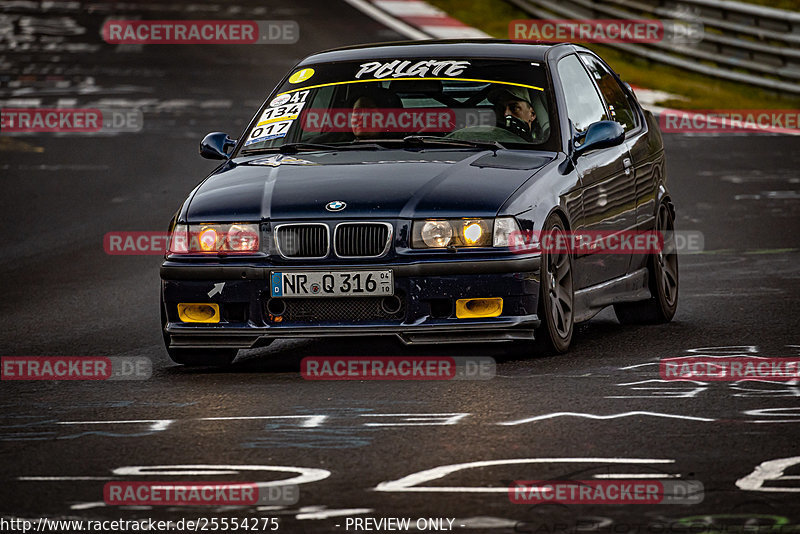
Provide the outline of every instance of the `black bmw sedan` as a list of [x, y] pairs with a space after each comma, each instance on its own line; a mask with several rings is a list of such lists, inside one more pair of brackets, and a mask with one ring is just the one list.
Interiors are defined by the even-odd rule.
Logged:
[[[326, 51], [307, 57], [288, 72], [237, 140], [217, 131], [201, 141], [200, 154], [222, 163], [190, 193], [170, 223], [170, 245], [161, 269], [161, 317], [165, 343], [171, 359], [185, 365], [223, 365], [232, 362], [238, 349], [262, 346], [277, 338], [394, 334], [406, 343], [511, 342], [531, 345], [531, 351], [564, 352], [570, 345], [574, 326], [612, 304], [621, 323], [666, 322], [676, 313], [678, 289], [677, 254], [669, 245], [675, 213], [667, 188], [663, 145], [656, 121], [606, 63], [591, 51], [573, 44], [518, 44], [496, 41], [438, 41], [371, 45]], [[640, 246], [647, 231], [659, 235], [658, 246]]]

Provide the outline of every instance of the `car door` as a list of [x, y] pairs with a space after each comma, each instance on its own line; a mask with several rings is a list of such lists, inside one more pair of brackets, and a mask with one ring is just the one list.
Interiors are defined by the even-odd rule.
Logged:
[[[650, 138], [638, 105], [630, 94], [622, 85], [612, 71], [602, 60], [590, 53], [582, 52], [580, 56], [599, 88], [609, 113], [609, 117], [622, 125], [626, 133], [625, 144], [630, 155], [633, 184], [633, 197], [626, 200], [626, 204], [635, 203], [635, 214], [632, 230], [648, 230], [653, 229], [656, 197], [656, 183], [655, 176], [658, 165], [658, 155], [653, 152]], [[645, 254], [633, 254], [628, 271], [634, 271], [645, 266], [647, 257]]]
[[[635, 224], [635, 192], [632, 175], [630, 155], [625, 143], [617, 146], [587, 151], [576, 157], [574, 162], [581, 184], [582, 216], [573, 230], [595, 232], [611, 235], [627, 230]], [[607, 109], [592, 79], [577, 55], [572, 54], [560, 59], [557, 66], [559, 76], [564, 93], [568, 117], [576, 134], [583, 134], [592, 123], [609, 119]], [[576, 267], [576, 287], [581, 288], [595, 285], [627, 274], [631, 254], [622, 252], [610, 254], [598, 253], [594, 254], [576, 253], [574, 258]]]

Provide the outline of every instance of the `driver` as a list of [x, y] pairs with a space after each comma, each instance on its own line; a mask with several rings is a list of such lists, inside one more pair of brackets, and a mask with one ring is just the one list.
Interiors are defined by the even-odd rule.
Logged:
[[398, 96], [385, 88], [378, 87], [376, 88], [370, 88], [365, 91], [357, 98], [353, 104], [351, 120], [351, 127], [354, 137], [358, 140], [381, 138], [380, 137], [389, 130], [374, 130], [370, 129], [363, 123], [364, 119], [364, 115], [367, 115], [367, 124], [369, 124], [369, 115], [390, 113], [391, 111], [402, 107], [401, 101]]
[[518, 86], [505, 85], [491, 89], [487, 97], [494, 106], [497, 117], [497, 125], [530, 142], [535, 138], [536, 114], [533, 108], [527, 89]]

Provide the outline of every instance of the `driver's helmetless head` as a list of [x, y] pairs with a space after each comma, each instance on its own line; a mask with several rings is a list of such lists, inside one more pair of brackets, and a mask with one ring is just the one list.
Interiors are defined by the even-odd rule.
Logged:
[[376, 129], [367, 127], [372, 121], [368, 120], [364, 121], [364, 116], [369, 117], [370, 114], [382, 115], [391, 112], [391, 110], [402, 107], [401, 101], [397, 95], [384, 88], [376, 87], [371, 87], [361, 91], [359, 96], [354, 100], [351, 118], [351, 128], [356, 139], [373, 139], [381, 137], [383, 132], [381, 128]]
[[515, 86], [506, 86], [501, 88], [496, 88], [489, 92], [488, 98], [498, 112], [499, 117], [512, 116], [517, 118], [526, 123], [530, 130], [536, 117], [536, 114], [530, 101], [527, 89]]
[[362, 114], [375, 112], [379, 107], [373, 98], [369, 96], [360, 96], [355, 102], [353, 106], [353, 114], [351, 120], [351, 128], [356, 139], [366, 139], [378, 137], [378, 132], [368, 130], [361, 125]]

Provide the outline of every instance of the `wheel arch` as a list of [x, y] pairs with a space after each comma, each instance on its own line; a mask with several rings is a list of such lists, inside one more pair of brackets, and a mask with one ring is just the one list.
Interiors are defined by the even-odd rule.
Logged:
[[553, 215], [557, 216], [561, 220], [565, 227], [564, 229], [568, 231], [572, 229], [571, 222], [563, 209], [559, 206], [554, 206], [547, 215], [544, 219], [544, 221], [549, 220]]
[[653, 216], [656, 217], [659, 209], [662, 204], [666, 204], [674, 221], [676, 217], [676, 209], [672, 199], [671, 195], [662, 182], [658, 184], [657, 190], [655, 207], [654, 211]]

